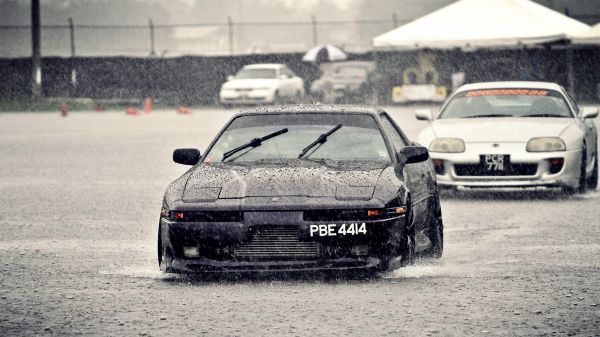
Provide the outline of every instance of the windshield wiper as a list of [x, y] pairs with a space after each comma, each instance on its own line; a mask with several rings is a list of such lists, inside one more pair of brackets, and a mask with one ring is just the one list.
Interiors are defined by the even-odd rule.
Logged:
[[479, 118], [496, 117], [516, 117], [512, 115], [502, 114], [487, 114], [485, 115], [477, 115], [462, 117], [465, 118]]
[[236, 153], [240, 151], [250, 147], [255, 148], [261, 145], [262, 142], [275, 137], [288, 132], [288, 128], [285, 128], [280, 130], [262, 137], [260, 138], [255, 138], [248, 142], [242, 145], [224, 153], [222, 159], [224, 161]]
[[314, 147], [319, 144], [322, 144], [326, 142], [328, 137], [342, 127], [342, 124], [340, 123], [326, 133], [322, 134], [313, 142], [303, 149], [301, 153], [298, 156], [298, 158], [301, 158], [306, 155], [308, 151]]

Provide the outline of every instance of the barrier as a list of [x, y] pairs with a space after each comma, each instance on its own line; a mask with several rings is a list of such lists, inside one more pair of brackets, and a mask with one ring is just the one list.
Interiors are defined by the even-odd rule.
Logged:
[[139, 115], [139, 113], [137, 109], [133, 107], [128, 107], [126, 110], [126, 114], [129, 115]]
[[147, 97], [144, 102], [144, 110], [146, 113], [150, 113], [152, 110], [152, 103], [150, 97]]
[[60, 106], [61, 116], [65, 117], [68, 116], [68, 106], [65, 100], [62, 100]]
[[177, 113], [182, 114], [191, 114], [191, 110], [184, 106], [181, 106], [181, 104], [177, 110]]

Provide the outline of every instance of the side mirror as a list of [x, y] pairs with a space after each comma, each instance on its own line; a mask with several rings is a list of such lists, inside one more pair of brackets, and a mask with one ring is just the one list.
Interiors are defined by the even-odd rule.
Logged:
[[230, 81], [234, 79], [235, 77], [232, 75], [228, 75], [226, 79], [228, 80], [226, 81]]
[[432, 121], [433, 119], [431, 110], [427, 109], [418, 109], [420, 110], [416, 110], [415, 115], [417, 120], [421, 120]]
[[596, 107], [584, 107], [582, 110], [581, 114], [581, 118], [584, 119], [592, 119], [597, 117], [599, 112], [599, 109]]
[[280, 79], [284, 80], [289, 78], [291, 77], [286, 74], [281, 74], [280, 77]]
[[429, 156], [427, 148], [420, 146], [405, 146], [397, 153], [397, 157], [400, 164], [409, 164], [418, 163], [428, 160]]
[[193, 165], [197, 164], [200, 159], [201, 154], [198, 149], [188, 148], [183, 149], [176, 149], [173, 153], [173, 161], [176, 163], [186, 165]]

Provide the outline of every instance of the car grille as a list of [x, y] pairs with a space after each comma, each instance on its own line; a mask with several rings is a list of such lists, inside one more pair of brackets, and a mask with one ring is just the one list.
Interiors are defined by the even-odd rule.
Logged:
[[489, 171], [485, 169], [483, 165], [479, 164], [455, 164], [454, 166], [455, 172], [457, 176], [532, 176], [536, 174], [538, 166], [537, 164], [523, 163], [511, 163], [506, 167], [504, 171]]
[[234, 252], [234, 257], [241, 260], [248, 259], [308, 259], [320, 257], [320, 245], [316, 242], [303, 242], [298, 240], [298, 227], [292, 227], [259, 226], [261, 227], [253, 227], [250, 240], [235, 247]]

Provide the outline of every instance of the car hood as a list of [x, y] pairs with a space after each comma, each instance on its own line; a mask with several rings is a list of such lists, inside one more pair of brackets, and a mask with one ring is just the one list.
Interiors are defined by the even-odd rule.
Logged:
[[437, 138], [462, 138], [466, 143], [475, 142], [525, 142], [534, 137], [557, 137], [569, 126], [576, 122], [571, 118], [482, 118], [440, 119], [433, 121], [431, 127]]
[[260, 165], [238, 165], [219, 163], [197, 165], [193, 170], [186, 183], [182, 198], [184, 202], [193, 202], [214, 201], [218, 199], [236, 199], [250, 197], [268, 197], [291, 196], [322, 197], [334, 197], [339, 200], [370, 200], [373, 196], [378, 181], [383, 171], [392, 164], [378, 163], [370, 163], [346, 165], [339, 167], [311, 163], [307, 165], [276, 164]]
[[278, 79], [233, 79], [223, 84], [222, 89], [246, 89], [263, 88], [268, 87], [270, 88], [277, 85]]

